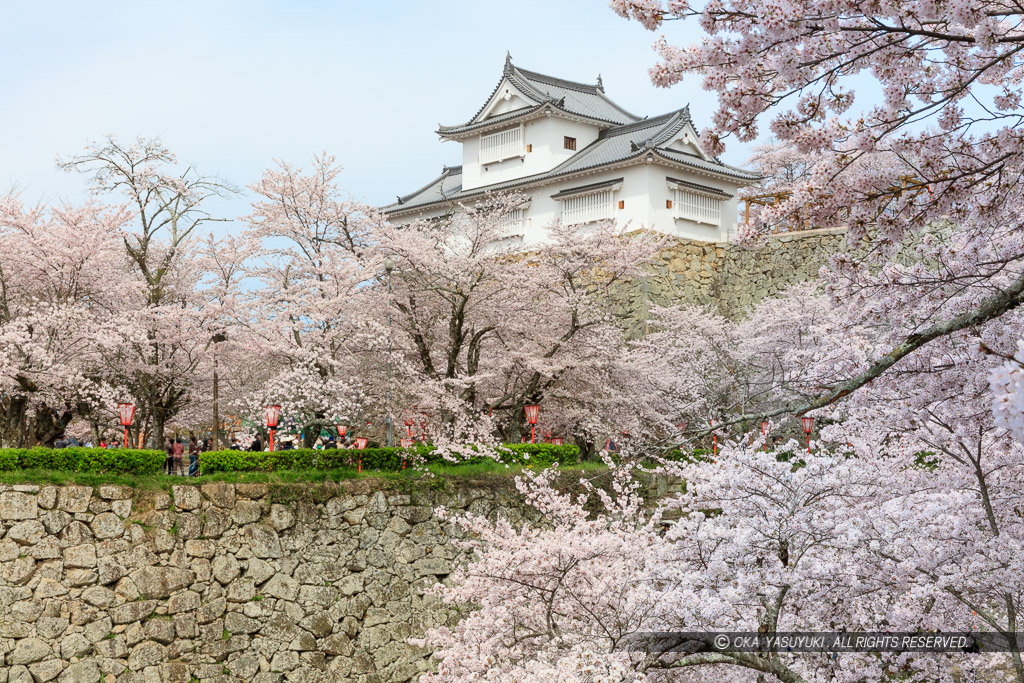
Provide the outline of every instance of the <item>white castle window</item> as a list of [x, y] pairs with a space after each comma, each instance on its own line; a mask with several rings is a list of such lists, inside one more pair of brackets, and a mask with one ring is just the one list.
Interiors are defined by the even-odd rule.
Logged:
[[672, 214], [674, 219], [682, 219], [714, 226], [720, 226], [722, 221], [722, 203], [731, 196], [714, 188], [706, 187], [683, 181], [676, 181], [669, 178], [669, 186], [672, 192]]
[[615, 218], [616, 210], [614, 194], [622, 185], [622, 177], [615, 180], [563, 191], [555, 194], [551, 197], [561, 202], [561, 221], [567, 225], [581, 224], [603, 220], [611, 220]]
[[523, 130], [522, 126], [508, 129], [480, 137], [480, 164], [492, 163], [519, 156], [523, 156], [525, 152]]
[[529, 219], [525, 216], [526, 208], [517, 208], [507, 213], [497, 225], [497, 233], [502, 238], [523, 236], [528, 226]]

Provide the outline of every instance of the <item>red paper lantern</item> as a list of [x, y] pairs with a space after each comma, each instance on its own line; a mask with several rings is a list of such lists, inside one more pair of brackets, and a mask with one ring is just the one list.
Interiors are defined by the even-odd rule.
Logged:
[[281, 411], [281, 405], [273, 405], [265, 407], [265, 418], [268, 429], [276, 429], [278, 425]]
[[355, 440], [355, 445], [358, 450], [362, 450], [366, 448], [368, 441], [365, 437], [360, 437]]
[[128, 428], [132, 423], [136, 405], [124, 402], [118, 403], [118, 410], [121, 424], [124, 428], [124, 448], [129, 448], [128, 435]]
[[125, 427], [131, 426], [135, 410], [135, 405], [129, 403], [123, 402], [118, 404], [118, 409], [121, 425]]
[[802, 417], [801, 420], [803, 430], [806, 434], [810, 434], [813, 431], [814, 419], [813, 417]]
[[531, 426], [531, 443], [535, 443], [535, 428], [538, 421], [539, 413], [539, 405], [528, 405], [524, 407], [526, 419]]
[[265, 416], [269, 434], [268, 445], [271, 452], [274, 450], [274, 434], [278, 425], [281, 411], [281, 406], [276, 404], [265, 408]]
[[810, 446], [810, 436], [813, 429], [814, 421], [814, 417], [802, 417], [801, 422], [803, 430], [807, 436], [807, 448], [809, 455], [811, 451]]
[[[764, 420], [760, 423], [762, 435], [766, 437], [770, 430], [770, 423], [768, 420]], [[765, 442], [764, 449], [766, 453], [768, 451], [768, 447], [767, 438], [765, 438]]]
[[336, 428], [339, 435], [342, 439], [346, 436], [347, 432], [347, 425], [337, 425]]
[[564, 439], [560, 437], [557, 437], [552, 439], [552, 444], [560, 446], [564, 444]]

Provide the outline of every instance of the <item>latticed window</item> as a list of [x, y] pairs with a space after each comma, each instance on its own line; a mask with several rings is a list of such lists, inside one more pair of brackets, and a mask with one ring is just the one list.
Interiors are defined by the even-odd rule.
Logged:
[[678, 187], [673, 190], [673, 217], [677, 219], [684, 219], [716, 226], [720, 226], [722, 219], [722, 203], [724, 198], [708, 193]]
[[613, 192], [611, 189], [592, 193], [566, 197], [562, 201], [562, 222], [568, 225], [577, 224], [609, 219], [613, 219], [615, 215], [615, 207], [613, 199]]
[[512, 128], [488, 135], [480, 136], [480, 163], [484, 164], [496, 162], [509, 158], [524, 155], [523, 134], [522, 125]]
[[525, 217], [526, 210], [523, 208], [518, 208], [507, 213], [498, 224], [497, 229], [498, 235], [503, 238], [507, 237], [522, 236], [525, 232], [529, 219]]

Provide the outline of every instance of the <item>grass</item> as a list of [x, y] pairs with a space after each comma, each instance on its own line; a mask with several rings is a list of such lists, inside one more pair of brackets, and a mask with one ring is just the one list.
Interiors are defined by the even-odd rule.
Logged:
[[[216, 482], [239, 483], [294, 484], [328, 483], [359, 479], [378, 480], [413, 483], [425, 479], [423, 471], [413, 469], [391, 472], [365, 470], [361, 473], [351, 467], [331, 470], [295, 470], [272, 472], [227, 472], [195, 477], [163, 475], [125, 475], [67, 472], [39, 469], [0, 471], [0, 484], [31, 484], [78, 485], [96, 487], [103, 485], [120, 485], [142, 490], [166, 490], [177, 484], [194, 485]], [[509, 466], [491, 461], [467, 464], [431, 463], [426, 469], [438, 478], [451, 481], [505, 478], [521, 473], [524, 467], [517, 465]], [[586, 463], [560, 468], [564, 471], [583, 472], [594, 472], [605, 469], [603, 463]]]

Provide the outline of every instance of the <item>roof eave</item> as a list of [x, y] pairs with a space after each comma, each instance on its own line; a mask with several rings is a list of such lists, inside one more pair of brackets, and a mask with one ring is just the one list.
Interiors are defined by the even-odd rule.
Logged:
[[531, 186], [535, 184], [539, 186], [553, 182], [596, 173], [644, 162], [646, 157], [650, 154], [652, 162], [655, 158], [667, 165], [683, 168], [692, 172], [722, 178], [742, 186], [757, 181], [748, 175], [736, 173], [726, 169], [720, 171], [694, 166], [659, 154], [657, 149], [645, 148], [619, 160], [557, 175], [526, 178], [520, 183], [499, 189], [477, 188], [473, 192], [458, 199], [439, 200], [409, 207], [394, 204], [380, 209], [386, 214], [395, 216], [408, 213], [421, 213], [452, 202], [467, 200], [491, 192], [503, 192]]
[[609, 129], [630, 124], [624, 124], [588, 116], [567, 110], [557, 105], [553, 102], [544, 102], [531, 110], [509, 118], [491, 122], [485, 121], [463, 126], [441, 127], [435, 132], [443, 139], [457, 141], [471, 137], [487, 131], [552, 115], [557, 115], [563, 118], [590, 123], [602, 129]]

